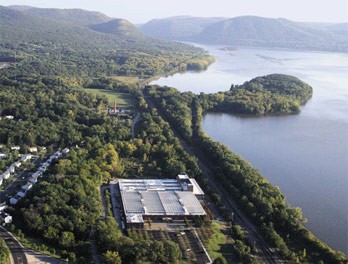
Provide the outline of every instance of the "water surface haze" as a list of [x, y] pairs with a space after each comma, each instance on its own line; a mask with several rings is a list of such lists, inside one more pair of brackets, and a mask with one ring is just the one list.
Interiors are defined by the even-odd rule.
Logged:
[[293, 75], [313, 86], [313, 96], [297, 115], [256, 117], [239, 116], [225, 113], [207, 113], [203, 119], [203, 128], [213, 139], [221, 142], [230, 147], [232, 151], [242, 156], [247, 160], [275, 185], [279, 186], [291, 205], [301, 207], [305, 217], [309, 220], [306, 225], [315, 235], [335, 249], [348, 253], [348, 66], [348, 54], [320, 52], [304, 52], [284, 50], [276, 50], [256, 48], [240, 48], [236, 50], [221, 50], [222, 46], [210, 46], [202, 46], [216, 57], [216, 62], [205, 71], [200, 73], [185, 73], [159, 79], [153, 83], [179, 88], [180, 91], [186, 91], [211, 93], [228, 90], [232, 84], [241, 84], [255, 77], [275, 73], [288, 74]]

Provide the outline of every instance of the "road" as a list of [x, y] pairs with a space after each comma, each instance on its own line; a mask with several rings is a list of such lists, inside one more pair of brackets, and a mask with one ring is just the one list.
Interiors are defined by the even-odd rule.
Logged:
[[[221, 201], [225, 207], [233, 213], [233, 221], [238, 224], [247, 231], [247, 234], [249, 242], [256, 247], [259, 253], [255, 257], [264, 262], [269, 263], [286, 263], [280, 257], [274, 249], [268, 245], [249, 218], [242, 212], [238, 205], [220, 184], [216, 181], [210, 168], [211, 163], [209, 159], [203, 152], [196, 148], [188, 145], [175, 128], [172, 125], [171, 127], [175, 135], [179, 140], [182, 146], [188, 154], [197, 158], [198, 164], [204, 175], [206, 179], [211, 190], [221, 196]], [[145, 98], [150, 108], [156, 108], [155, 104], [153, 102], [149, 97], [145, 96]], [[162, 118], [170, 124], [170, 123], [157, 107], [157, 112], [161, 115]]]
[[13, 263], [16, 264], [28, 264], [28, 263], [24, 249], [20, 243], [5, 229], [2, 227], [0, 227], [0, 233], [1, 237], [5, 240], [6, 243], [9, 248], [12, 255]]

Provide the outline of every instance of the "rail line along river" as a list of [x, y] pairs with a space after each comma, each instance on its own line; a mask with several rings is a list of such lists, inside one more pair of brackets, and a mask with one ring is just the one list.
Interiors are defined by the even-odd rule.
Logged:
[[305, 217], [309, 220], [306, 225], [315, 235], [335, 249], [348, 253], [348, 54], [317, 52], [306, 52], [252, 48], [224, 49], [220, 46], [199, 45], [216, 57], [216, 62], [203, 72], [178, 74], [157, 80], [152, 83], [177, 88], [181, 91], [203, 92], [207, 93], [228, 90], [231, 84], [240, 84], [255, 77], [275, 73], [280, 73], [293, 75], [313, 86], [313, 97], [302, 109], [301, 114], [286, 116], [249, 117], [220, 113], [207, 113], [203, 119], [203, 128], [213, 139], [221, 142], [230, 147], [232, 151], [239, 154], [254, 165], [273, 184], [279, 186], [291, 205], [301, 207]]

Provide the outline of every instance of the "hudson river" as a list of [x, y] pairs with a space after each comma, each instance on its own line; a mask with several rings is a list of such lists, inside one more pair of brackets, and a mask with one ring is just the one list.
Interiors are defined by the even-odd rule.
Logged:
[[228, 90], [232, 83], [239, 84], [258, 76], [274, 73], [281, 73], [293, 75], [313, 86], [313, 97], [302, 109], [301, 114], [286, 116], [250, 117], [219, 113], [210, 113], [205, 115], [203, 119], [203, 128], [210, 137], [227, 145], [234, 152], [242, 156], [251, 163], [274, 185], [278, 185], [291, 205], [301, 207], [304, 215], [308, 220], [307, 227], [317, 236], [336, 250], [340, 250], [348, 254], [348, 54], [317, 52], [305, 52], [282, 50], [275, 50], [256, 48], [240, 48], [236, 50], [220, 50], [221, 46], [198, 45], [205, 49], [216, 58], [216, 62], [209, 67], [207, 71], [196, 73], [189, 72], [159, 79], [151, 84], [165, 85], [177, 88], [181, 91], [186, 91], [210, 93]]

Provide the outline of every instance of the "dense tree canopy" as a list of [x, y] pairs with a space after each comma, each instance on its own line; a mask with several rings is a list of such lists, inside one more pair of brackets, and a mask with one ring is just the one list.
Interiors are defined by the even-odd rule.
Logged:
[[230, 91], [211, 94], [200, 94], [200, 99], [202, 107], [206, 110], [229, 112], [241, 114], [251, 114], [255, 115], [285, 113], [296, 113], [300, 111], [300, 107], [308, 101], [312, 95], [312, 88], [307, 84], [295, 77], [286, 75], [276, 74], [272, 74], [266, 76], [258, 77], [246, 82], [241, 85], [232, 85]]

